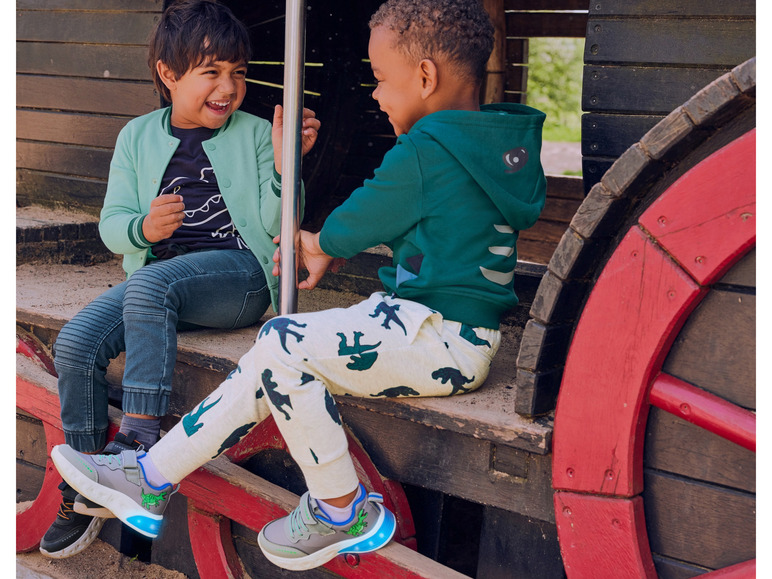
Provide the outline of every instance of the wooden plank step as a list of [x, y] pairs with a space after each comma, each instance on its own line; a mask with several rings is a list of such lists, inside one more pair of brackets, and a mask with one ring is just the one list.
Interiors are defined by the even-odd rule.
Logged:
[[99, 238], [97, 217], [83, 212], [53, 209], [36, 206], [27, 206], [16, 208], [16, 255], [17, 265], [23, 263], [51, 263], [88, 264], [102, 262], [112, 259], [113, 255], [104, 245]]

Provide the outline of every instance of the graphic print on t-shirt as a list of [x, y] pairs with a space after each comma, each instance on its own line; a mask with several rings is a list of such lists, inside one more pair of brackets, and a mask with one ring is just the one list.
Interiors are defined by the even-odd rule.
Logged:
[[180, 143], [165, 172], [159, 194], [180, 194], [185, 205], [183, 223], [171, 236], [155, 245], [152, 250], [155, 256], [162, 259], [200, 249], [249, 249], [240, 236], [218, 187], [216, 176], [210, 162], [201, 144], [211, 137], [214, 131], [204, 127], [192, 129], [179, 129], [172, 126], [172, 134], [180, 139]]

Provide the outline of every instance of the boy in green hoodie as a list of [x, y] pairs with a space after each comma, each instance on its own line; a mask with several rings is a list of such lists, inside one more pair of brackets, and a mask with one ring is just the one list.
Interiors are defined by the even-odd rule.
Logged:
[[[369, 54], [377, 85], [372, 95], [391, 122], [399, 139], [373, 176], [328, 217], [319, 233], [300, 232], [300, 263], [310, 274], [298, 287], [312, 290], [335, 258], [346, 258], [383, 242], [393, 250], [393, 264], [378, 271], [385, 290], [350, 308], [275, 317], [262, 326], [254, 347], [240, 359], [237, 369], [195, 411], [196, 428], [188, 428], [189, 414], [147, 453], [131, 450], [113, 458], [79, 454], [64, 444], [51, 454], [62, 476], [80, 493], [112, 510], [122, 521], [148, 536], [156, 536], [169, 495], [185, 476], [238, 441], [272, 413], [292, 455], [303, 472], [308, 488], [294, 512], [263, 527], [258, 542], [267, 558], [284, 569], [301, 570], [322, 565], [341, 552], [368, 552], [389, 543], [396, 524], [377, 493], [367, 493], [357, 478], [333, 395], [378, 396], [446, 396], [469, 392], [483, 384], [500, 343], [499, 322], [503, 313], [518, 303], [513, 287], [518, 231], [534, 224], [544, 206], [546, 183], [540, 161], [542, 112], [517, 104], [479, 105], [479, 91], [493, 42], [493, 27], [480, 3], [468, 0], [389, 0], [372, 16]], [[158, 500], [142, 500], [152, 493]]]

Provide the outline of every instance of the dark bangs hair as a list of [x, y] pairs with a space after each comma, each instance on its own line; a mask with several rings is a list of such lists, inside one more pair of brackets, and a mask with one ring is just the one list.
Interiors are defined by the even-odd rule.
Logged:
[[170, 5], [164, 12], [151, 34], [149, 41], [148, 63], [156, 89], [167, 102], [171, 100], [169, 91], [160, 79], [156, 66], [158, 60], [166, 64], [178, 78], [197, 66], [218, 60], [234, 63], [242, 62], [246, 63], [251, 57], [251, 46], [247, 29], [233, 14], [230, 9], [214, 0], [184, 0]]

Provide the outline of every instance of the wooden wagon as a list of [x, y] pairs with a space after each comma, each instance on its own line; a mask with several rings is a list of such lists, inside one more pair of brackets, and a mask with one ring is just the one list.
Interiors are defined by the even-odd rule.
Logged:
[[[753, 577], [755, 570], [755, 7], [752, 2], [627, 0], [486, 0], [498, 29], [483, 100], [526, 100], [528, 37], [585, 36], [582, 138], [584, 178], [549, 176], [547, 207], [538, 225], [521, 235], [516, 285], [522, 303], [504, 319], [504, 344], [488, 381], [478, 392], [448, 400], [338, 400], [350, 432], [352, 453], [368, 485], [380, 489], [399, 515], [398, 541], [373, 555], [337, 559], [308, 577], [499, 577]], [[161, 106], [144, 70], [145, 37], [164, 5], [155, 0], [19, 0], [17, 6], [17, 282], [17, 414], [17, 500], [27, 504], [17, 517], [17, 551], [33, 550], [57, 512], [59, 478], [46, 455], [63, 439], [49, 351], [59, 329], [81, 306], [120, 279], [120, 267], [98, 242], [95, 224], [115, 136], [127, 119]], [[231, 451], [187, 478], [168, 512], [164, 534], [150, 546], [115, 523], [106, 524], [101, 537], [125, 551], [193, 576], [280, 576], [255, 547], [255, 530], [294, 504], [303, 484], [272, 423], [266, 423]], [[322, 140], [304, 165], [310, 228], [371, 172], [394, 139], [369, 97], [365, 23], [379, 0], [335, 5], [308, 0], [306, 99], [326, 123]], [[253, 329], [231, 333], [182, 333], [168, 428], [221, 381], [255, 336]], [[246, 110], [265, 116], [280, 97], [283, 2], [232, 2], [227, 2], [252, 29], [261, 59], [252, 65]], [[311, 309], [358, 299], [378, 287], [375, 271], [389, 257], [377, 248], [352, 260], [299, 307]], [[110, 366], [112, 381], [120, 383], [122, 359]]]

